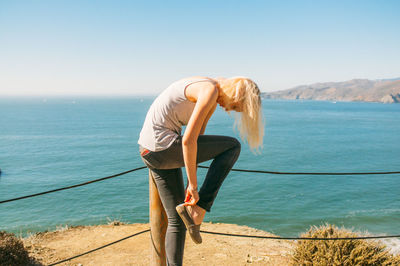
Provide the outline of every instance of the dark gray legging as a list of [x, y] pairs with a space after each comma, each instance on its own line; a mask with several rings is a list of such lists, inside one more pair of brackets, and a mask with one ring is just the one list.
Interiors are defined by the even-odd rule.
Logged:
[[[166, 252], [168, 265], [182, 265], [186, 231], [184, 224], [177, 213], [175, 207], [184, 202], [184, 186], [181, 167], [184, 166], [182, 147], [182, 138], [180, 135], [168, 149], [157, 152], [150, 152], [142, 157], [143, 161], [152, 171], [162, 203], [168, 218], [168, 226], [166, 234]], [[223, 181], [231, 169], [238, 158], [241, 147], [240, 143], [237, 139], [225, 136], [207, 135], [199, 135], [197, 143], [197, 164], [212, 159], [214, 159], [210, 166], [199, 192], [200, 201], [196, 204], [209, 212]]]

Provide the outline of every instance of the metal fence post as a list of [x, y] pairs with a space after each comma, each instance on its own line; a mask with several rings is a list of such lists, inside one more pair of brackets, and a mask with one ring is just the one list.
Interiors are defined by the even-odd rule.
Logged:
[[161, 202], [157, 188], [153, 178], [152, 172], [149, 168], [149, 198], [150, 202], [149, 206], [150, 228], [151, 228], [150, 237], [151, 242], [150, 245], [151, 252], [150, 253], [150, 265], [155, 266], [162, 266], [166, 265], [165, 242], [165, 238], [168, 222], [166, 213]]

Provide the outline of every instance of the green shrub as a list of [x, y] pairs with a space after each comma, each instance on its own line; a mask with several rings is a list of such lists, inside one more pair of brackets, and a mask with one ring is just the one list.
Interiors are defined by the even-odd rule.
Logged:
[[[400, 256], [394, 256], [385, 250], [385, 246], [375, 241], [367, 240], [332, 240], [326, 241], [314, 240], [301, 240], [297, 242], [292, 259], [292, 265], [324, 265], [341, 265], [345, 266], [356, 265], [400, 265]], [[328, 224], [320, 227], [311, 227], [309, 231], [303, 234], [302, 237], [321, 238], [357, 237], [357, 235], [351, 231]]]
[[0, 265], [5, 266], [11, 265], [9, 266], [30, 265], [30, 259], [28, 253], [25, 249], [23, 244], [21, 240], [15, 237], [15, 235], [1, 231], [0, 234]]

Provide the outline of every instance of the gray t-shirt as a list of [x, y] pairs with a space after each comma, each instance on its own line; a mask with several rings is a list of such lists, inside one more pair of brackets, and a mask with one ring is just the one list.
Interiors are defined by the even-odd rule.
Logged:
[[198, 78], [194, 79], [185, 79], [174, 82], [157, 97], [152, 104], [146, 116], [144, 124], [142, 128], [138, 142], [139, 145], [151, 151], [159, 151], [167, 149], [176, 139], [181, 134], [182, 126], [187, 125], [195, 106], [195, 103], [188, 100], [185, 95], [185, 88], [191, 84], [202, 81], [210, 81], [210, 79]]

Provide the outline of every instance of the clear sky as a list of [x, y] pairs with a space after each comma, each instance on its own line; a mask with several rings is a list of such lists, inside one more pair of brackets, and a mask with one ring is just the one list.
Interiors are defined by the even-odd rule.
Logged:
[[356, 78], [380, 79], [400, 77], [400, 1], [339, 0], [331, 1], [282, 0], [200, 1], [142, 1], [58, 0], [40, 1], [0, 0], [0, 95], [83, 94], [107, 95], [130, 94], [157, 94], [172, 82], [183, 77], [194, 75], [217, 76], [247, 76], [255, 80], [262, 91], [273, 91], [316, 82], [341, 81]]

